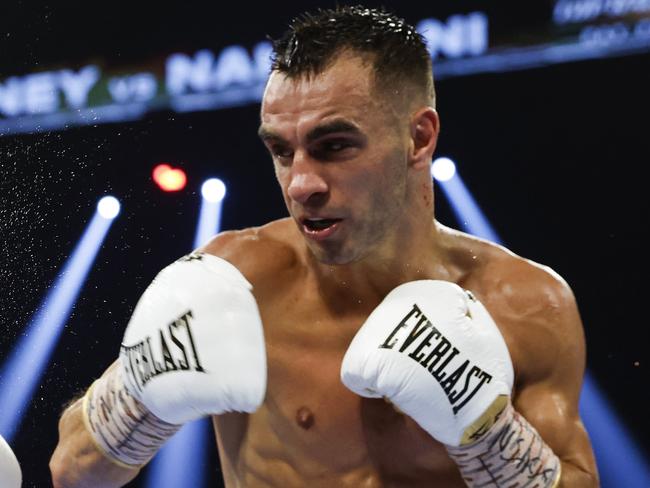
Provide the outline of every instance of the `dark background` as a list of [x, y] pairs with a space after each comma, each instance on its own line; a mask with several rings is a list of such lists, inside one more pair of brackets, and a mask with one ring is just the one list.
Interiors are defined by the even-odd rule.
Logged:
[[[219, 176], [228, 186], [221, 228], [230, 229], [258, 225], [286, 214], [267, 154], [256, 136], [259, 106], [251, 105], [240, 108], [180, 115], [161, 111], [135, 123], [78, 127], [66, 131], [0, 137], [0, 357], [10, 351], [90, 219], [99, 196], [109, 192], [122, 200], [122, 212], [113, 224], [19, 432], [12, 445], [22, 465], [26, 487], [51, 486], [47, 462], [57, 440], [57, 418], [64, 403], [90, 384], [116, 356], [124, 328], [137, 298], [158, 270], [192, 248], [199, 203], [199, 186], [206, 177]], [[650, 429], [647, 419], [647, 287], [648, 184], [644, 174], [649, 161], [650, 54], [557, 65], [523, 71], [445, 79], [437, 82], [438, 108], [443, 125], [437, 155], [454, 158], [463, 179], [505, 243], [516, 253], [551, 266], [569, 282], [575, 292], [585, 325], [589, 369], [640, 446], [648, 453]], [[115, 4], [17, 2], [2, 6], [0, 38], [0, 79], [41, 69], [81, 66], [98, 58], [107, 66], [135, 66], [153, 57], [180, 50], [219, 49], [231, 44], [253, 45], [267, 34], [278, 36], [292, 16], [311, 5], [332, 6], [332, 2], [305, 2], [221, 7], [213, 3], [182, 2], [175, 6]], [[480, 2], [466, 2], [461, 10], [455, 2], [421, 5], [382, 1], [413, 23], [429, 15], [443, 20], [451, 13], [469, 11]], [[151, 167], [162, 160], [185, 169], [190, 179], [185, 192], [164, 194], [150, 180]], [[441, 192], [437, 192], [437, 217], [445, 224], [457, 226]], [[531, 2], [530, 8], [518, 14], [530, 16], [548, 11], [548, 2]], [[216, 451], [210, 468], [214, 486], [218, 486]]]

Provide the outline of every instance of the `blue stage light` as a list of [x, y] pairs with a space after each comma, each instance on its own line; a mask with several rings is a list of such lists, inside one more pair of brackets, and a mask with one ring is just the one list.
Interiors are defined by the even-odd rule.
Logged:
[[194, 248], [197, 248], [204, 244], [220, 230], [222, 203], [226, 195], [226, 186], [222, 181], [216, 178], [211, 178], [204, 182], [201, 189], [202, 197], [201, 207], [194, 243]]
[[18, 429], [23, 416], [48, 364], [62, 330], [100, 247], [104, 240], [114, 218], [119, 211], [119, 202], [113, 197], [106, 197], [99, 202], [96, 213], [41, 304], [30, 321], [20, 339], [0, 370], [0, 434], [10, 442]]
[[[598, 389], [588, 370], [585, 375], [580, 402], [580, 411], [585, 426], [590, 436], [603, 488], [613, 488], [624, 487], [645, 488], [650, 487], [650, 469], [632, 438], [609, 405], [603, 394]], [[457, 173], [454, 177], [445, 181], [439, 180], [438, 187], [442, 189], [463, 230], [473, 235], [501, 244], [501, 241]]]
[[[199, 488], [205, 486], [205, 478], [206, 466], [210, 461], [206, 458], [208, 441], [211, 434], [211, 419], [199, 419], [185, 425], [177, 434], [172, 437], [156, 455], [148, 467], [146, 478], [146, 486], [152, 488], [176, 488], [182, 486], [189, 486]], [[194, 242], [194, 248], [198, 248], [220, 231], [222, 203], [226, 195], [226, 186], [222, 181], [216, 178], [211, 178], [204, 182], [201, 189], [202, 199], [200, 212]]]
[[210, 178], [204, 182], [201, 188], [201, 192], [204, 199], [211, 203], [219, 203], [225, 198], [226, 192], [226, 186], [220, 179], [216, 178]]
[[211, 419], [205, 418], [187, 423], [163, 446], [150, 463], [146, 474], [146, 487], [151, 488], [175, 488], [184, 487], [201, 488], [206, 487], [205, 475], [207, 466], [211, 461], [207, 457], [208, 435], [211, 435]]
[[105, 196], [99, 200], [97, 207], [97, 211], [101, 217], [105, 219], [110, 220], [114, 219], [119, 213], [121, 207], [119, 201], [115, 197], [111, 196]]
[[[461, 226], [473, 235], [487, 239], [496, 242], [500, 242], [500, 238], [488, 221], [456, 170], [455, 164], [450, 160], [445, 158], [440, 166], [438, 166], [434, 176], [439, 183], [438, 187], [441, 188], [448, 200], [451, 208]], [[434, 171], [434, 166], [432, 166], [432, 174]], [[436, 176], [441, 174], [442, 178]]]
[[445, 157], [441, 157], [436, 159], [433, 163], [431, 167], [431, 173], [433, 177], [437, 180], [442, 182], [447, 181], [454, 177], [456, 172], [456, 168], [455, 163], [450, 159]]
[[585, 376], [580, 402], [580, 410], [583, 421], [591, 439], [599, 471], [601, 485], [603, 488], [616, 487], [645, 488], [650, 486], [650, 469], [642, 453], [636, 445], [626, 428], [617, 417], [591, 375], [587, 372]]

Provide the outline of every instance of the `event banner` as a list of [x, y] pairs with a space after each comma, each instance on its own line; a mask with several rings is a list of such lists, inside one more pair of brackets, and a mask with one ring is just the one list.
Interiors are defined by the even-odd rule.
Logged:
[[[156, 60], [143, 59], [140, 66], [106, 66], [96, 62], [67, 68], [19, 73], [0, 79], [0, 136], [15, 133], [60, 130], [73, 126], [137, 120], [154, 111], [188, 112], [218, 109], [259, 102], [270, 68], [271, 44], [260, 31], [260, 41], [252, 45], [241, 45], [224, 41], [221, 49], [209, 49], [198, 46], [191, 52], [160, 53]], [[427, 15], [426, 4], [418, 8], [416, 27], [425, 39], [432, 57], [435, 79], [524, 69], [562, 63], [639, 53], [650, 51], [650, 0], [558, 0], [538, 3], [518, 2], [514, 7], [498, 2], [449, 2], [443, 17]]]

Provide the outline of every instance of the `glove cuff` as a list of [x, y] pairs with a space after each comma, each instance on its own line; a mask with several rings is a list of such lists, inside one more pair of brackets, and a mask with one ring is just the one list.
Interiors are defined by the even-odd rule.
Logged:
[[455, 462], [468, 486], [486, 486], [499, 479], [499, 486], [538, 486], [542, 488], [557, 488], [561, 473], [561, 464], [559, 459], [531, 424], [515, 410], [510, 401], [509, 397], [505, 397], [505, 409], [497, 410], [499, 403], [498, 398], [489, 409], [494, 416], [491, 420], [484, 415], [480, 420], [482, 424], [475, 423], [466, 430], [465, 435], [470, 430], [473, 434], [467, 444], [458, 447], [446, 446], [449, 455]]
[[182, 425], [172, 424], [164, 421], [153, 414], [139, 401], [129, 393], [125, 386], [118, 361], [101, 377], [93, 383], [84, 396], [82, 406], [84, 423], [97, 449], [113, 463], [125, 468], [134, 469], [140, 468], [150, 460], [164, 443], [180, 429]]

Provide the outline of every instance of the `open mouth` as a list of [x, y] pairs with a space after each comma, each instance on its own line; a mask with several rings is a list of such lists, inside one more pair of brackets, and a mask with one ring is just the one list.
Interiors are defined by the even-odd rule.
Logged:
[[303, 224], [307, 230], [314, 232], [325, 230], [341, 220], [342, 219], [318, 219], [304, 219]]
[[343, 219], [327, 218], [306, 218], [302, 220], [302, 225], [305, 233], [314, 238], [323, 238], [327, 237], [333, 233], [337, 226], [337, 224]]

